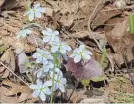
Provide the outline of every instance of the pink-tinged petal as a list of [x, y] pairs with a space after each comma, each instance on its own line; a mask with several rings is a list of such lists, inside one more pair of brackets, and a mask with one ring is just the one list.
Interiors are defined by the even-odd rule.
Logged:
[[81, 60], [81, 56], [80, 55], [76, 55], [74, 58], [74, 62], [76, 63], [80, 61]]
[[38, 97], [40, 92], [39, 90], [35, 90], [32, 94], [33, 97]]
[[30, 85], [29, 87], [32, 89], [38, 89], [40, 88], [36, 85]]
[[43, 91], [42, 90], [39, 96], [43, 102], [44, 101], [46, 100], [46, 97]]
[[61, 81], [62, 84], [66, 84], [67, 82], [68, 81], [64, 78], [62, 78]]
[[65, 88], [63, 84], [59, 84], [59, 89], [62, 91], [60, 92], [65, 92]]

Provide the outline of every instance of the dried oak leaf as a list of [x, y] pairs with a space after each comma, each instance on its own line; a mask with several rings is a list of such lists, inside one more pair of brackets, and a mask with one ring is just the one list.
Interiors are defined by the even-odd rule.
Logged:
[[[106, 6], [97, 13], [95, 18], [94, 18], [94, 20], [92, 21], [91, 27], [93, 29], [97, 28], [98, 26], [104, 25], [106, 21], [108, 21], [111, 18], [120, 14], [123, 13], [120, 10], [116, 9], [115, 10], [112, 10], [115, 7], [111, 5], [108, 5]], [[112, 10], [112, 11], [111, 10]]]
[[69, 58], [66, 65], [65, 66], [67, 71], [73, 72], [72, 73], [72, 75], [77, 79], [91, 79], [95, 77], [99, 77], [103, 76], [103, 72], [99, 64], [96, 60], [92, 59], [91, 59], [86, 62], [82, 64], [82, 62], [75, 63], [73, 59], [74, 58]]
[[[1, 61], [7, 65], [14, 73], [15, 70], [15, 57], [13, 52], [10, 47], [2, 56], [0, 59], [0, 61]], [[10, 72], [9, 70], [5, 69], [5, 70], [2, 74], [1, 72], [2, 76], [1, 78], [7, 78]]]
[[[1, 98], [4, 103], [13, 103], [22, 102], [28, 100], [26, 101], [31, 100], [29, 101], [34, 102], [38, 100], [38, 99], [33, 98], [32, 95], [32, 90], [27, 86], [22, 85], [11, 82], [8, 80], [3, 80], [2, 83], [2, 87], [0, 87], [0, 91], [1, 93], [0, 94]], [[20, 95], [18, 96], [15, 95], [17, 94], [20, 93]], [[4, 86], [6, 86], [10, 87], [8, 88]]]
[[[126, 18], [125, 20], [121, 22], [116, 24], [114, 28], [113, 27], [112, 31], [106, 33], [108, 43], [110, 44], [114, 51], [116, 55], [113, 55], [113, 57], [116, 62], [116, 64], [117, 62], [119, 66], [124, 63], [123, 56], [126, 55], [127, 60], [130, 61], [134, 58], [133, 57], [131, 50], [134, 45], [134, 37], [127, 32], [128, 25], [128, 21]], [[118, 56], [118, 57], [115, 56], [119, 55]], [[121, 59], [118, 59], [119, 58]]]

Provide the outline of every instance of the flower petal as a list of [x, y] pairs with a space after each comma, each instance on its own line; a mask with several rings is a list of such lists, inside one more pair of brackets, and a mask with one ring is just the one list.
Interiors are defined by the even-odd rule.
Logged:
[[39, 90], [35, 90], [32, 94], [33, 97], [38, 97], [40, 92]]
[[43, 91], [45, 94], [50, 95], [51, 93], [50, 89], [49, 88], [45, 88]]
[[43, 42], [47, 43], [48, 42], [51, 40], [49, 36], [47, 36], [43, 38]]
[[46, 12], [46, 9], [44, 8], [38, 8], [36, 11], [44, 13]]
[[65, 49], [61, 47], [60, 50], [61, 53], [65, 54], [66, 53], [66, 49]]
[[32, 89], [37, 89], [40, 88], [36, 85], [30, 85], [29, 87]]
[[41, 63], [42, 61], [42, 57], [38, 57], [36, 60], [37, 63]]
[[40, 8], [40, 3], [36, 3], [38, 4], [34, 5], [34, 7], [36, 10], [39, 6]]
[[92, 57], [88, 54], [84, 53], [82, 53], [82, 57], [85, 59], [90, 59]]
[[51, 48], [51, 52], [53, 52], [53, 53], [57, 51], [58, 51], [59, 46], [58, 48], [58, 46], [52, 46]]
[[41, 69], [37, 74], [37, 78], [40, 78], [42, 76], [43, 72]]
[[68, 81], [64, 78], [62, 78], [61, 81], [62, 84], [66, 84], [67, 82]]
[[59, 32], [58, 31], [54, 31], [53, 34], [55, 35], [59, 35]]
[[[51, 28], [46, 28], [47, 32], [52, 33], [53, 32]], [[51, 35], [51, 34], [50, 33], [50, 35]]]
[[44, 101], [46, 100], [46, 97], [44, 93], [42, 92], [44, 91], [42, 91], [39, 96], [43, 102]]
[[74, 58], [74, 62], [76, 63], [80, 61], [81, 60], [81, 56], [80, 55], [76, 55]]
[[65, 92], [65, 88], [63, 84], [59, 84], [59, 89], [62, 91], [60, 92]]
[[42, 86], [42, 81], [38, 79], [37, 78], [36, 82], [38, 86]]
[[52, 81], [50, 80], [51, 81], [46, 81], [43, 85], [43, 87], [50, 86], [52, 86]]
[[35, 17], [40, 18], [41, 18], [41, 13], [39, 12], [35, 12]]

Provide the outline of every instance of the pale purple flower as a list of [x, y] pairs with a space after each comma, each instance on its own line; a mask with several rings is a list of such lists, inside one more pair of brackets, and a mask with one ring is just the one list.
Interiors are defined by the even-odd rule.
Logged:
[[63, 54], [64, 54], [68, 51], [71, 51], [71, 47], [64, 42], [54, 42], [50, 45], [53, 46], [51, 48], [51, 52], [55, 53], [56, 52], [58, 51], [62, 53]]
[[75, 64], [76, 63], [80, 61], [81, 59], [81, 58], [89, 60], [91, 57], [92, 56], [89, 56], [93, 54], [91, 52], [86, 50], [85, 47], [85, 45], [80, 45], [78, 49], [77, 47], [70, 56], [71, 57], [75, 58], [74, 59]]
[[51, 94], [51, 90], [47, 87], [51, 86], [51, 83], [48, 81], [47, 81], [43, 83], [41, 83], [43, 82], [38, 79], [36, 82], [36, 84], [30, 85], [30, 88], [33, 89], [33, 93], [32, 96], [35, 97], [40, 97], [42, 101], [45, 101], [46, 99], [46, 95], [50, 95]]
[[24, 29], [20, 31], [17, 33], [17, 38], [24, 37], [25, 37], [30, 34], [32, 33], [32, 31], [28, 29]]
[[[54, 77], [54, 88], [53, 86], [54, 89], [52, 90], [57, 91], [55, 90], [60, 89], [61, 92], [65, 92], [65, 86], [67, 81], [64, 77], [63, 79], [63, 75], [61, 71], [57, 69], [57, 70]], [[51, 73], [50, 76], [53, 80], [53, 73]], [[49, 82], [52, 83], [52, 80]]]
[[53, 59], [53, 57], [48, 51], [42, 50], [38, 48], [36, 50], [37, 52], [33, 54], [33, 57], [36, 58], [36, 62], [39, 63], [45, 63], [47, 60], [52, 59]]
[[41, 13], [45, 13], [46, 9], [45, 11], [45, 8], [41, 8], [39, 3], [35, 5], [34, 6], [33, 8], [29, 8], [29, 9], [24, 15], [24, 16], [28, 16], [29, 21], [32, 21], [35, 17], [40, 18], [41, 18]]
[[52, 44], [50, 43], [52, 42], [54, 42], [57, 41], [55, 42], [59, 41], [59, 36], [58, 38], [59, 32], [57, 31], [53, 31], [52, 29], [48, 28], [45, 29], [47, 30], [43, 30], [42, 33], [44, 35], [43, 42], [48, 43]]

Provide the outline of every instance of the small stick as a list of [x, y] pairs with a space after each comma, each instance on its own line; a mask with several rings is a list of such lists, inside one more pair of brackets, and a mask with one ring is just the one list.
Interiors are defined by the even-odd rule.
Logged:
[[28, 86], [30, 85], [24, 81], [22, 80], [24, 79], [22, 79], [16, 75], [13, 71], [1, 62], [0, 63], [0, 64], [10, 71], [10, 72], [20, 80], [25, 84]]

